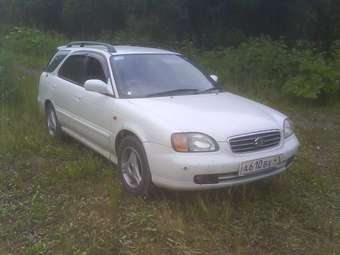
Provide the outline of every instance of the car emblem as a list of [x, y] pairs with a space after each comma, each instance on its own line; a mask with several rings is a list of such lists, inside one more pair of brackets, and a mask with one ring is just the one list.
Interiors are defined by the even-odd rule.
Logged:
[[262, 137], [257, 137], [254, 141], [254, 145], [257, 147], [262, 146], [264, 143], [264, 141]]

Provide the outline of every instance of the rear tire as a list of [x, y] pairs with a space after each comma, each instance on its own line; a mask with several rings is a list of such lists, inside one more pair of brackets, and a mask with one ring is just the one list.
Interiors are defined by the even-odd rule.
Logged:
[[153, 187], [151, 175], [145, 151], [143, 146], [141, 142], [134, 136], [130, 135], [124, 138], [123, 138], [118, 147], [118, 165], [120, 173], [121, 181], [125, 190], [130, 194], [136, 196], [142, 196], [147, 197], [152, 193]]
[[54, 108], [52, 104], [48, 104], [46, 110], [46, 122], [49, 135], [55, 138], [60, 139], [62, 138], [62, 132], [60, 124], [59, 124], [57, 116]]

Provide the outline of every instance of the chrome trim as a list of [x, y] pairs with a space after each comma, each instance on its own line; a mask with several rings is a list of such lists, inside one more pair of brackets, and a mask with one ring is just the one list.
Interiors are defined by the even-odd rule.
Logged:
[[232, 152], [237, 153], [245, 153], [254, 152], [271, 148], [278, 146], [281, 142], [282, 138], [281, 131], [279, 130], [269, 130], [265, 131], [262, 131], [254, 133], [250, 133], [232, 137], [228, 138], [228, 142], [230, 146]]

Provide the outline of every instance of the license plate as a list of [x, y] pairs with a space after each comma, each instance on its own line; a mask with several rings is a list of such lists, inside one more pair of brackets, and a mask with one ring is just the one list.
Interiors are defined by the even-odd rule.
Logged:
[[243, 162], [240, 167], [239, 174], [239, 175], [244, 176], [244, 175], [253, 174], [257, 172], [261, 171], [277, 166], [280, 162], [280, 156], [272, 156], [274, 157], [270, 157]]

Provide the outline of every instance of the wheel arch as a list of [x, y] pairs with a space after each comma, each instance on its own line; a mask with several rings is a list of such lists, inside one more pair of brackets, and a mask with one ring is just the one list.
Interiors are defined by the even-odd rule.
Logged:
[[132, 136], [136, 137], [142, 144], [142, 140], [135, 132], [127, 129], [123, 129], [119, 131], [115, 139], [114, 146], [116, 156], [118, 153], [118, 148], [120, 143], [123, 139], [124, 138], [128, 136]]
[[52, 106], [53, 108], [53, 103], [50, 99], [46, 99], [44, 103], [44, 105], [43, 109], [45, 114], [46, 114], [46, 111], [49, 106]]

